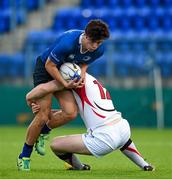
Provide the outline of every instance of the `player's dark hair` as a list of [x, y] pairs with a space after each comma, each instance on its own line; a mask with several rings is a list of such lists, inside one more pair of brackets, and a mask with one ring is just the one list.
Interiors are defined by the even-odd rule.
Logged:
[[85, 29], [85, 32], [86, 36], [87, 36], [94, 42], [98, 40], [101, 40], [109, 38], [110, 34], [109, 36], [109, 29], [107, 24], [101, 20], [97, 19], [89, 21]]

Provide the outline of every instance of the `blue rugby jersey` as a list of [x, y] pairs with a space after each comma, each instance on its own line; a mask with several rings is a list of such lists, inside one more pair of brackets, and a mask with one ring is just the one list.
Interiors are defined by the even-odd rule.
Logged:
[[80, 41], [80, 37], [84, 31], [80, 30], [70, 30], [61, 34], [52, 45], [48, 48], [41, 54], [41, 58], [44, 63], [45, 64], [48, 57], [49, 57], [51, 61], [55, 63], [57, 66], [58, 67], [65, 62], [70, 62], [78, 64], [82, 63], [89, 64], [96, 60], [98, 58], [103, 55], [104, 51], [104, 46], [102, 43], [95, 51], [91, 52], [87, 51], [88, 52], [82, 53], [80, 51], [81, 46]]

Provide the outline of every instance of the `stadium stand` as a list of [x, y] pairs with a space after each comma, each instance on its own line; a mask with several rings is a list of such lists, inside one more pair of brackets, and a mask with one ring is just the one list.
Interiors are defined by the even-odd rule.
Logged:
[[[111, 39], [109, 42], [113, 48], [113, 61], [112, 65], [116, 76], [123, 77], [138, 77], [147, 76], [151, 67], [152, 63], [149, 63], [150, 59], [154, 60], [153, 64], [159, 66], [164, 78], [168, 78], [172, 76], [172, 52], [171, 54], [172, 46], [172, 0], [95, 0], [81, 0], [79, 6], [69, 7], [62, 8], [54, 13], [53, 21], [51, 27], [38, 32], [36, 31], [29, 32], [26, 36], [21, 53], [26, 54], [32, 54], [33, 58], [46, 48], [54, 39], [54, 35], [56, 36], [61, 32], [72, 28], [83, 29], [86, 24], [90, 19], [99, 18], [108, 23], [111, 33]], [[6, 12], [7, 7], [9, 7], [7, 3], [1, 3], [0, 8], [5, 10], [0, 13], [0, 33], [1, 33], [11, 30], [10, 19], [11, 17], [10, 12]], [[108, 55], [106, 55], [100, 59], [102, 60], [96, 62], [96, 68], [90, 67], [89, 71], [96, 76], [108, 76]], [[40, 5], [40, 0], [27, 1], [26, 8], [27, 6], [27, 11], [38, 9]], [[19, 24], [24, 22], [24, 19], [18, 20]], [[18, 3], [20, 0], [16, 0]], [[22, 18], [26, 16], [21, 16]], [[1, 1], [5, 2], [9, 1]], [[8, 22], [10, 23], [3, 23]]]
[[43, 0], [12, 0], [14, 1], [8, 0], [1, 0], [0, 3], [0, 33], [3, 33], [8, 32], [14, 29], [18, 25], [20, 25], [26, 23], [27, 19], [27, 13], [29, 13], [31, 11], [36, 10], [40, 8], [45, 5], [45, 1]]

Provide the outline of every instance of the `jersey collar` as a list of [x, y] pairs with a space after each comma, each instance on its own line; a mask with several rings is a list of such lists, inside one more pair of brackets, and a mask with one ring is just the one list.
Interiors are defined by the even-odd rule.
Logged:
[[84, 53], [88, 52], [88, 50], [84, 52], [82, 50], [82, 39], [84, 35], [84, 33], [82, 33], [79, 37], [80, 50], [81, 55], [82, 54], [86, 54]]

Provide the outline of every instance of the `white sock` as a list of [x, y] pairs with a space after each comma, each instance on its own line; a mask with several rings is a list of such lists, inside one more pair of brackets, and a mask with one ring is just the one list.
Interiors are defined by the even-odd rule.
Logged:
[[140, 154], [136, 148], [136, 147], [133, 142], [129, 139], [129, 141], [120, 149], [122, 153], [135, 163], [137, 165], [143, 169], [145, 165], [146, 166], [149, 165], [143, 158], [141, 154]]

